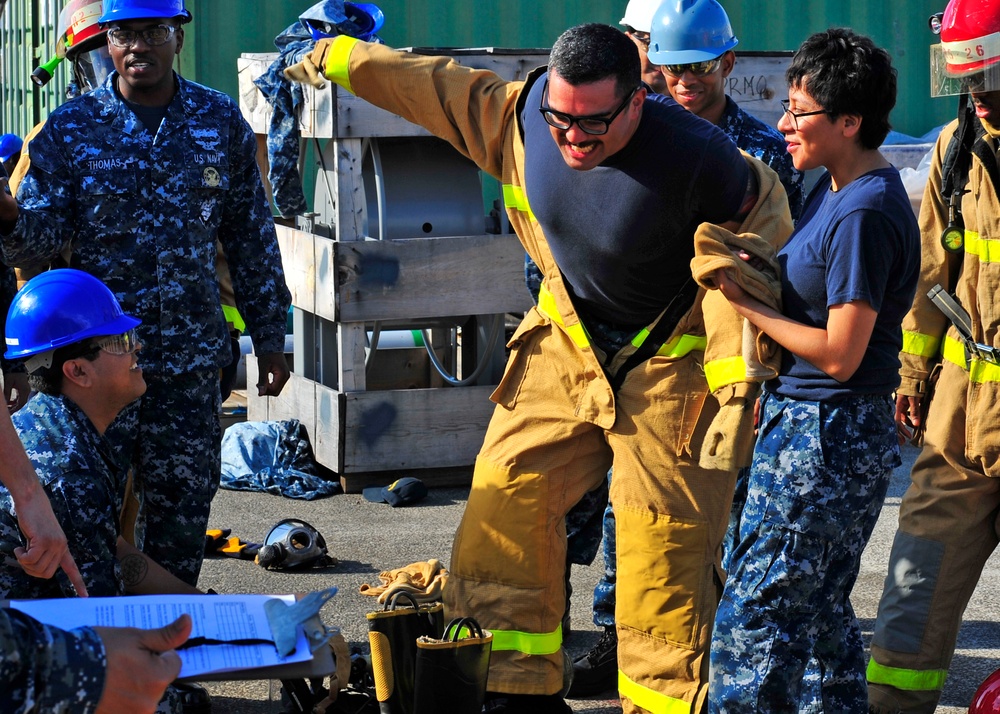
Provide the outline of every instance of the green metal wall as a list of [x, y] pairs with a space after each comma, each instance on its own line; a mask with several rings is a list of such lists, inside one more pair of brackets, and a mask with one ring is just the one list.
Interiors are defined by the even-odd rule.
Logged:
[[63, 101], [63, 93], [68, 77], [64, 65], [57, 68], [54, 78], [44, 89], [38, 90], [29, 78], [33, 69], [48, 60], [54, 51], [56, 28], [59, 11], [63, 4], [63, 0], [7, 0], [0, 22], [0, 100], [2, 107], [0, 114], [0, 133], [12, 132], [22, 136], [37, 122]]
[[[794, 50], [808, 34], [832, 26], [848, 26], [871, 36], [892, 54], [900, 74], [899, 99], [892, 118], [896, 130], [918, 136], [951, 118], [954, 100], [928, 98], [928, 46], [936, 40], [926, 27], [929, 14], [944, 7], [944, 0], [770, 0], [723, 0], [741, 42], [737, 50], [767, 51]], [[582, 0], [553, 2], [513, 0], [378, 0], [387, 18], [381, 36], [392, 46], [455, 46], [548, 47], [564, 28], [580, 22], [599, 21], [614, 24], [621, 18], [627, 0]], [[312, 0], [186, 0], [196, 20], [186, 28], [186, 45], [179, 65], [184, 75], [237, 97], [236, 60], [241, 53], [274, 51], [273, 38], [312, 4]], [[8, 0], [0, 31], [0, 80], [2, 84], [2, 130], [23, 133], [37, 118], [43, 118], [58, 101], [66, 80], [63, 69], [44, 92], [35, 92], [27, 77], [32, 67], [48, 58], [54, 45], [53, 28], [60, 0]]]
[[[833, 26], [848, 26], [871, 37], [890, 52], [899, 71], [899, 98], [892, 117], [895, 129], [917, 137], [954, 116], [954, 100], [929, 98], [928, 47], [936, 41], [926, 25], [931, 12], [943, 10], [945, 0], [722, 0], [741, 42], [737, 50], [764, 51], [794, 50], [809, 34]], [[549, 47], [561, 31], [574, 24], [592, 21], [615, 23], [622, 17], [627, 0], [564, 0], [559, 2], [531, 0], [376, 0], [385, 13], [387, 23], [380, 34], [389, 46], [496, 47]], [[272, 37], [296, 20], [297, 14], [313, 4], [310, 0], [187, 0], [196, 18], [192, 28], [196, 34], [197, 79], [236, 96], [235, 60], [241, 52], [274, 51]]]

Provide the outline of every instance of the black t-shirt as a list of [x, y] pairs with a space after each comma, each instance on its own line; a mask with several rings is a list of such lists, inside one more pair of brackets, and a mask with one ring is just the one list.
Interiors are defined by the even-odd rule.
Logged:
[[590, 171], [578, 171], [567, 166], [539, 110], [545, 75], [532, 85], [522, 115], [525, 150], [525, 190], [531, 210], [544, 231], [548, 244], [582, 315], [623, 327], [642, 327], [653, 321], [690, 276], [694, 229], [702, 222], [724, 222], [736, 214], [746, 193], [748, 166], [734, 144], [723, 132], [662, 95], [650, 95], [645, 102], [639, 126], [627, 146]]

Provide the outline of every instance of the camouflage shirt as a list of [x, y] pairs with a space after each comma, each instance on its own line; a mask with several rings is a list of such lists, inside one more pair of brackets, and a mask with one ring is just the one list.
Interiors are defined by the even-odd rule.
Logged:
[[115, 91], [116, 72], [100, 88], [59, 106], [29, 145], [31, 166], [17, 191], [21, 214], [11, 234], [0, 237], [6, 263], [20, 268], [45, 264], [61, 253], [64, 245], [71, 247], [70, 266], [88, 271], [103, 280], [116, 296], [124, 311], [142, 319], [140, 364], [148, 374], [179, 374], [222, 367], [232, 359], [215, 267], [217, 238], [225, 250], [239, 309], [258, 354], [283, 351], [287, 312], [290, 304], [272, 218], [256, 161], [256, 137], [233, 101], [225, 95], [177, 76], [177, 91], [154, 137]]
[[95, 710], [104, 688], [107, 663], [104, 646], [97, 634], [90, 627], [67, 631], [44, 625], [16, 610], [2, 609], [0, 613], [0, 683], [0, 711], [9, 714], [45, 713], [50, 714], [88, 714]]
[[766, 124], [746, 112], [731, 98], [726, 96], [726, 108], [718, 126], [736, 143], [739, 148], [766, 164], [776, 172], [787, 194], [791, 216], [795, 222], [800, 216], [804, 201], [803, 188], [803, 174], [795, 169], [783, 136], [777, 129]]
[[[80, 408], [67, 398], [38, 393], [12, 417], [20, 438], [50, 501], [54, 512], [66, 535], [70, 550], [91, 596], [115, 596], [124, 594], [124, 585], [116, 554], [118, 533], [117, 516], [121, 511], [125, 484], [125, 470], [114, 467], [110, 447]], [[21, 568], [7, 564], [0, 571], [0, 598], [20, 599], [74, 597], [75, 592], [63, 572], [48, 580], [28, 576]], [[23, 543], [9, 491], [0, 486], [0, 550], [5, 559], [14, 557], [13, 549]]]

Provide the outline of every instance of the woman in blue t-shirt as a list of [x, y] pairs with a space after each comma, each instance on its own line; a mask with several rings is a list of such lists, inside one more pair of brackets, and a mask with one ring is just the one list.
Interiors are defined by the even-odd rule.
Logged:
[[913, 301], [919, 266], [919, 232], [898, 173], [877, 150], [889, 130], [888, 117], [896, 99], [896, 73], [886, 52], [848, 29], [831, 29], [808, 38], [794, 56], [786, 74], [790, 91], [779, 126], [797, 170], [827, 169], [808, 197], [795, 232], [781, 251], [783, 311], [774, 311], [749, 297], [722, 270], [716, 278], [734, 309], [784, 347], [780, 375], [766, 384], [760, 402], [759, 434], [748, 479], [748, 497], [737, 517], [731, 568], [717, 615], [711, 653], [710, 712], [867, 711], [862, 638], [849, 596], [858, 573], [862, 553], [878, 517], [893, 468], [900, 463], [891, 395], [899, 383], [900, 322]]

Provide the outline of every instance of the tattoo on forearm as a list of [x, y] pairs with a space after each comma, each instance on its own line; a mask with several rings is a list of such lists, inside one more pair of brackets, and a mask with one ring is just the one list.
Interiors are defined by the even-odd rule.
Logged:
[[134, 554], [123, 557], [120, 562], [124, 583], [127, 590], [141, 583], [145, 578], [148, 572], [148, 564], [143, 556], [137, 554]]

